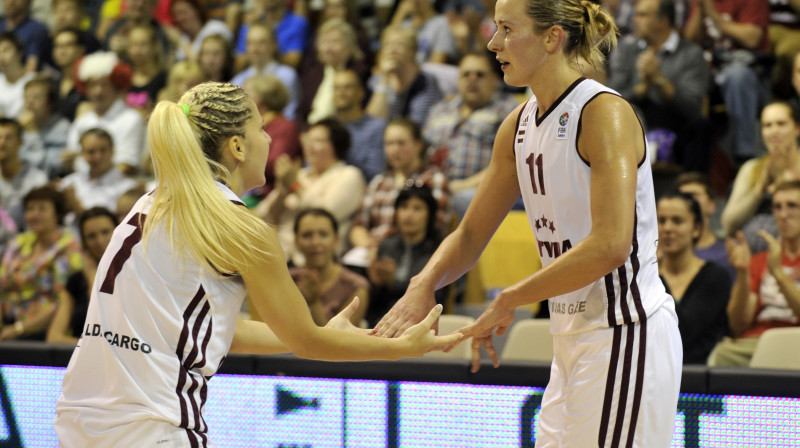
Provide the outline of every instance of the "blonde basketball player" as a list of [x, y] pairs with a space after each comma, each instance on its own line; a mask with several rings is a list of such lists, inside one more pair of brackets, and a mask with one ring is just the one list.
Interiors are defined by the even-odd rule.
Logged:
[[[395, 341], [332, 328], [319, 328], [313, 323], [307, 305], [289, 275], [275, 232], [247, 210], [238, 195], [263, 184], [270, 139], [262, 130], [263, 124], [255, 105], [240, 88], [228, 84], [204, 83], [185, 94], [179, 104], [163, 102], [156, 107], [148, 123], [149, 144], [157, 175], [158, 188], [141, 198], [115, 232], [97, 270], [85, 327], [67, 369], [57, 409], [55, 428], [63, 447], [210, 447], [202, 411], [207, 392], [207, 383], [229, 351], [244, 353], [275, 353], [289, 350], [301, 357], [330, 360], [394, 359], [418, 355], [454, 341], [456, 337], [436, 338], [428, 330], [441, 311], [437, 306], [424, 321]], [[239, 309], [247, 292], [265, 323], [238, 319]], [[334, 320], [343, 325], [358, 305], [354, 303]]]
[[490, 166], [463, 220], [410, 285], [407, 293], [375, 328], [380, 335], [393, 336], [421, 319], [433, 298], [433, 291], [451, 282], [473, 266], [487, 243], [521, 193], [544, 268], [502, 291], [473, 325], [459, 331], [473, 338], [473, 371], [478, 369], [480, 346], [485, 347], [496, 366], [497, 359], [491, 335], [504, 333], [513, 320], [515, 307], [548, 299], [555, 355], [542, 405], [536, 447], [630, 447], [657, 448], [670, 446], [679, 390], [682, 350], [673, 301], [659, 280], [656, 260], [657, 225], [651, 172], [642, 127], [630, 105], [617, 94], [594, 81], [583, 78], [579, 61], [596, 66], [602, 62], [601, 49], [611, 49], [616, 43], [616, 28], [610, 15], [592, 2], [576, 0], [497, 0], [495, 19], [498, 29], [489, 44], [511, 85], [532, 87], [533, 96], [510, 115], [499, 129]]

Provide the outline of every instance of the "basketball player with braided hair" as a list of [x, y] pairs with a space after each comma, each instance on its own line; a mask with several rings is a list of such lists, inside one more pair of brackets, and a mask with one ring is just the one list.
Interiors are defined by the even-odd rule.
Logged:
[[495, 18], [498, 29], [488, 45], [501, 65], [507, 84], [531, 87], [534, 96], [510, 114], [500, 127], [488, 171], [459, 227], [445, 240], [422, 271], [411, 282], [406, 293], [375, 328], [378, 334], [392, 337], [423, 318], [436, 290], [450, 283], [470, 269], [518, 197], [522, 196], [543, 265], [542, 269], [503, 290], [472, 326], [460, 330], [465, 337], [473, 337], [473, 371], [480, 366], [480, 347], [484, 347], [496, 366], [498, 362], [491, 335], [504, 333], [513, 321], [515, 307], [548, 299], [555, 355], [538, 422], [536, 447], [667, 447], [671, 443], [681, 375], [682, 348], [673, 301], [659, 279], [656, 261], [657, 223], [652, 179], [643, 130], [631, 106], [619, 94], [582, 75], [582, 66], [602, 64], [603, 53], [616, 45], [616, 27], [611, 16], [593, 2], [577, 0], [497, 0]]
[[[419, 355], [454, 342], [459, 335], [436, 337], [429, 330], [442, 308], [434, 307], [422, 324], [413, 327], [397, 340], [371, 337], [354, 329], [347, 319], [357, 307], [357, 299], [325, 328], [315, 326], [303, 297], [290, 276], [274, 230], [247, 210], [238, 196], [263, 183], [270, 141], [254, 102], [237, 86], [219, 83], [202, 83], [183, 95], [179, 103], [160, 102], [149, 119], [149, 143], [156, 174], [157, 188], [140, 198], [115, 232], [98, 267], [84, 329], [65, 374], [55, 425], [62, 447], [210, 447], [202, 412], [207, 392], [207, 380], [217, 371], [227, 353], [274, 353], [291, 351], [300, 357], [329, 360], [394, 359]], [[239, 310], [247, 293], [264, 323], [240, 319]]]

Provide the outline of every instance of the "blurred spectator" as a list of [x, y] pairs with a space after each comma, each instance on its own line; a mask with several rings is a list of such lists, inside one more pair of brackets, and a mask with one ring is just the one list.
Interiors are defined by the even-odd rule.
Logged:
[[300, 211], [294, 223], [295, 243], [297, 250], [304, 256], [305, 264], [301, 267], [289, 269], [291, 275], [307, 302], [313, 319], [317, 325], [323, 326], [334, 316], [350, 303], [355, 296], [359, 297], [359, 308], [351, 315], [351, 322], [358, 326], [369, 305], [369, 283], [366, 278], [349, 270], [337, 261], [336, 253], [339, 246], [337, 223], [333, 215], [325, 209], [313, 208]]
[[0, 34], [0, 93], [0, 116], [18, 119], [24, 107], [24, 85], [35, 76], [35, 72], [26, 72], [23, 62], [24, 56], [22, 44], [13, 33], [5, 32]]
[[316, 51], [314, 55], [306, 58], [300, 70], [300, 84], [302, 89], [297, 118], [309, 123], [313, 123], [321, 119], [335, 116], [334, 95], [334, 79], [337, 73], [343, 70], [348, 69], [357, 73], [360, 80], [365, 82], [369, 76], [371, 68], [357, 44], [355, 32], [350, 24], [340, 19], [332, 19], [319, 26], [314, 47]]
[[228, 82], [233, 78], [234, 58], [232, 43], [216, 33], [205, 38], [202, 42], [198, 56], [198, 62], [203, 69], [206, 81]]
[[[141, 115], [134, 109], [125, 104], [124, 96], [131, 84], [131, 69], [112, 52], [96, 52], [83, 58], [78, 68], [78, 78], [76, 84], [79, 91], [84, 93], [90, 104], [90, 110], [76, 118], [69, 131], [67, 150], [74, 156], [80, 148], [79, 138], [86, 130], [96, 127], [104, 128], [112, 136], [115, 143], [114, 163], [120, 171], [126, 174], [135, 174], [141, 165], [144, 153], [144, 138], [145, 126]], [[88, 167], [79, 159], [75, 164], [77, 171], [87, 171]]]
[[[53, 14], [53, 24], [51, 31], [54, 41], [56, 35], [63, 30], [70, 29], [79, 30], [83, 36], [84, 44], [87, 54], [101, 49], [101, 44], [93, 34], [87, 32], [90, 24], [90, 17], [88, 16], [82, 0], [52, 0]], [[53, 42], [53, 52], [55, 52], [55, 42]]]
[[[312, 207], [329, 209], [333, 214], [339, 226], [340, 244], [345, 241], [353, 218], [364, 195], [365, 186], [363, 177], [358, 169], [344, 163], [350, 144], [350, 137], [346, 128], [334, 119], [325, 119], [312, 125], [301, 140], [303, 155], [307, 166], [302, 168], [300, 161], [292, 161], [288, 155], [279, 156], [275, 164], [276, 187], [256, 208], [256, 213], [267, 222], [278, 226], [278, 235], [285, 252], [290, 260], [299, 266], [303, 265], [302, 254], [295, 249], [292, 226], [299, 210]], [[336, 253], [341, 253], [341, 246]]]
[[58, 75], [55, 81], [57, 88], [57, 111], [69, 121], [74, 121], [78, 105], [84, 100], [83, 96], [78, 92], [75, 81], [76, 65], [84, 54], [86, 46], [85, 39], [86, 33], [74, 28], [66, 28], [55, 33], [53, 40], [53, 59], [58, 71]]
[[400, 119], [389, 122], [384, 135], [384, 147], [389, 168], [384, 172], [374, 177], [370, 183], [355, 219], [353, 228], [350, 233], [350, 242], [353, 247], [360, 248], [361, 253], [355, 252], [349, 256], [361, 261], [355, 264], [366, 263], [380, 243], [393, 229], [395, 210], [395, 203], [398, 193], [408, 185], [427, 185], [438, 202], [436, 221], [437, 231], [444, 236], [449, 226], [449, 194], [447, 178], [438, 167], [427, 164], [424, 158], [425, 145], [419, 127], [408, 119]]
[[703, 218], [699, 203], [689, 195], [675, 192], [663, 195], [657, 202], [658, 236], [658, 246], [661, 256], [659, 260], [659, 274], [664, 285], [675, 301], [683, 347], [683, 364], [705, 364], [708, 356], [718, 341], [720, 341], [727, 331], [726, 307], [729, 299], [733, 280], [722, 267], [713, 262], [707, 262], [695, 255], [694, 248], [702, 233]]
[[155, 106], [158, 92], [165, 87], [167, 75], [165, 67], [165, 56], [158, 42], [158, 38], [154, 28], [149, 25], [144, 26], [133, 26], [128, 33], [128, 57], [132, 65], [131, 86], [126, 95], [126, 104], [140, 112], [143, 119], [147, 119]]
[[294, 160], [298, 158], [301, 153], [298, 127], [295, 122], [285, 117], [282, 112], [290, 100], [288, 91], [278, 78], [268, 75], [257, 75], [244, 82], [244, 91], [252, 98], [261, 114], [264, 125], [263, 129], [270, 136], [271, 140], [265, 172], [266, 183], [256, 195], [264, 197], [272, 191], [275, 185], [275, 163], [280, 156], [285, 155]]
[[0, 204], [8, 213], [15, 222], [18, 229], [23, 229], [25, 222], [22, 198], [33, 189], [45, 185], [48, 181], [47, 175], [20, 158], [19, 154], [22, 144], [23, 130], [17, 121], [7, 118], [0, 118]]
[[60, 175], [62, 163], [61, 155], [67, 144], [67, 135], [70, 125], [69, 121], [56, 111], [56, 105], [57, 97], [56, 86], [48, 77], [37, 77], [27, 82], [24, 91], [24, 109], [18, 121], [24, 130], [24, 148], [21, 156], [34, 166], [47, 174], [49, 178], [53, 179]]
[[800, 179], [800, 148], [797, 143], [800, 136], [800, 114], [785, 102], [776, 101], [769, 104], [763, 109], [761, 117], [761, 133], [768, 151], [766, 155], [746, 162], [739, 170], [735, 178], [730, 196], [721, 216], [722, 226], [728, 236], [734, 236], [741, 230], [753, 253], [765, 250], [766, 245], [758, 233], [763, 230], [775, 236], [779, 233], [771, 210], [772, 194], [776, 186], [783, 181]]
[[88, 166], [88, 171], [75, 172], [63, 178], [59, 185], [66, 198], [69, 210], [77, 216], [87, 209], [94, 207], [115, 208], [119, 197], [128, 190], [137, 186], [136, 181], [126, 176], [114, 168], [114, 142], [112, 137], [106, 130], [99, 128], [91, 128], [83, 133], [80, 140], [81, 150], [81, 156]]
[[192, 87], [204, 81], [205, 79], [205, 74], [201, 66], [196, 61], [179, 61], [170, 68], [167, 78], [167, 85], [158, 93], [158, 101], [167, 100], [177, 102], [182, 95]]
[[390, 120], [406, 116], [421, 126], [427, 119], [430, 108], [443, 97], [442, 93], [434, 76], [421, 71], [415, 59], [417, 47], [416, 35], [413, 30], [397, 26], [390, 26], [383, 31], [381, 41], [381, 50], [369, 84], [372, 90], [372, 95], [366, 109], [367, 113]]
[[732, 338], [725, 337], [715, 348], [708, 360], [709, 366], [748, 366], [760, 336], [767, 329], [800, 325], [800, 283], [796, 274], [800, 266], [800, 184], [796, 180], [779, 184], [772, 195], [772, 211], [779, 230], [779, 240], [763, 230], [758, 234], [766, 243], [767, 250], [753, 254], [741, 232], [727, 242], [731, 263], [735, 267], [737, 274], [727, 311]]
[[[441, 236], [436, 228], [436, 220], [438, 205], [429, 187], [412, 185], [400, 191], [395, 202], [394, 225], [396, 232], [382, 240], [377, 251], [377, 255], [367, 269], [368, 277], [372, 285], [367, 316], [369, 327], [374, 327], [377, 323], [406, 291], [411, 278], [419, 273], [439, 246]], [[435, 294], [437, 303], [443, 303], [447, 289], [442, 287]]]
[[241, 26], [237, 42], [237, 53], [247, 53], [247, 46], [246, 39], [249, 33], [249, 27], [256, 23], [263, 24], [273, 31], [277, 42], [278, 58], [280, 62], [296, 69], [301, 61], [303, 52], [307, 45], [309, 32], [307, 19], [295, 14], [287, 8], [287, 0], [256, 0], [254, 10], [248, 13], [247, 24]]
[[430, 0], [400, 0], [389, 26], [400, 26], [408, 28], [417, 35], [416, 61], [420, 64], [425, 62], [444, 63], [453, 63], [459, 58], [455, 40], [450, 28], [447, 17], [442, 14], [437, 14]]
[[770, 23], [768, 31], [770, 45], [776, 58], [776, 63], [772, 72], [772, 82], [773, 90], [779, 97], [786, 98], [791, 97], [791, 84], [793, 60], [795, 54], [800, 53], [800, 1], [794, 0], [769, 0], [770, 8]]
[[104, 37], [103, 48], [107, 51], [112, 51], [118, 54], [119, 57], [129, 63], [135, 63], [130, 58], [128, 51], [130, 44], [130, 38], [129, 33], [135, 27], [146, 27], [152, 30], [154, 34], [153, 39], [156, 44], [160, 46], [162, 53], [166, 55], [169, 50], [169, 41], [166, 33], [163, 27], [157, 22], [153, 16], [154, 0], [126, 0], [125, 4], [126, 8], [120, 17], [109, 27], [107, 32]]
[[768, 91], [764, 82], [768, 76], [762, 72], [764, 68], [761, 59], [769, 50], [767, 32], [769, 17], [769, 6], [767, 0], [699, 0], [692, 2], [691, 12], [684, 31], [687, 38], [701, 45], [711, 58], [712, 72], [716, 84], [720, 89], [728, 117], [732, 148], [731, 153], [738, 162], [742, 162], [756, 155], [757, 142], [756, 117], [760, 106], [764, 104]]
[[424, 126], [423, 134], [432, 151], [431, 157], [434, 163], [441, 164], [448, 179], [453, 209], [459, 217], [463, 217], [470, 202], [484, 174], [492, 155], [495, 137], [500, 124], [520, 103], [512, 96], [500, 91], [500, 79], [494, 69], [496, 64], [484, 52], [465, 55], [459, 64], [458, 87], [458, 94], [452, 98], [443, 100], [434, 105]]
[[709, 87], [710, 73], [701, 48], [680, 36], [675, 26], [675, 4], [673, 0], [640, 0], [635, 5], [635, 12], [633, 20], [634, 34], [623, 39], [610, 59], [608, 85], [616, 90], [636, 107], [651, 137], [656, 133], [668, 133], [670, 137], [658, 149], [659, 160], [679, 163], [687, 171], [705, 172], [709, 170], [712, 143], [708, 120], [703, 116], [703, 108]]
[[711, 228], [711, 218], [717, 210], [717, 206], [712, 189], [707, 177], [703, 174], [695, 172], [685, 172], [678, 176], [676, 187], [679, 192], [690, 195], [697, 201], [701, 209], [702, 217], [702, 231], [699, 238], [695, 244], [694, 251], [695, 255], [703, 260], [713, 262], [727, 270], [732, 281], [735, 277], [735, 271], [730, 264], [724, 240], [717, 237], [716, 230]]
[[15, 222], [4, 208], [2, 203], [0, 203], [0, 254], [4, 253], [7, 243], [17, 234], [18, 230], [16, 222]]
[[139, 184], [123, 193], [118, 199], [114, 210], [114, 214], [116, 217], [118, 222], [124, 222], [126, 217], [135, 204], [141, 197], [147, 193], [144, 187]]
[[796, 110], [800, 110], [800, 51], [794, 56], [794, 60], [792, 72], [792, 84], [794, 91], [792, 98], [790, 99], [790, 103]]
[[51, 43], [47, 27], [42, 23], [30, 17], [30, 0], [3, 0], [5, 16], [0, 19], [0, 32], [12, 32], [23, 45], [24, 65], [25, 71], [32, 73], [37, 71], [48, 60], [51, 50]]
[[46, 341], [52, 343], [67, 343], [76, 344], [83, 332], [86, 314], [88, 308], [89, 300], [99, 261], [111, 239], [112, 234], [118, 222], [114, 214], [107, 209], [100, 207], [94, 207], [83, 212], [78, 219], [78, 226], [83, 249], [83, 268], [69, 276], [66, 282], [65, 293], [59, 295], [58, 305], [51, 324], [47, 330]]
[[255, 24], [250, 27], [247, 36], [247, 54], [250, 66], [234, 76], [230, 83], [241, 87], [247, 79], [259, 74], [275, 76], [285, 85], [289, 93], [289, 102], [283, 112], [289, 119], [294, 119], [298, 105], [301, 91], [297, 75], [294, 69], [275, 60], [276, 50], [276, 43], [274, 31], [262, 24]]
[[51, 187], [43, 186], [30, 191], [24, 198], [25, 218], [28, 231], [20, 234], [8, 245], [0, 267], [0, 301], [3, 327], [0, 331], [0, 340], [24, 339], [43, 340], [61, 296], [65, 291], [66, 280], [73, 273], [83, 268], [79, 242], [70, 232], [62, 228], [66, 207], [63, 195]]
[[215, 34], [219, 35], [232, 42], [233, 34], [229, 28], [221, 21], [208, 18], [203, 6], [198, 0], [171, 0], [170, 9], [176, 28], [166, 28], [167, 35], [172, 45], [176, 47], [175, 56], [176, 60], [188, 59], [195, 60], [205, 37]]
[[346, 159], [347, 163], [360, 169], [366, 181], [371, 181], [374, 176], [384, 171], [386, 167], [386, 160], [383, 145], [383, 137], [386, 125], [385, 119], [366, 114], [363, 107], [366, 92], [359, 75], [354, 71], [347, 69], [336, 73], [333, 86], [333, 104], [335, 108], [335, 117], [346, 126], [351, 136], [351, 148]]

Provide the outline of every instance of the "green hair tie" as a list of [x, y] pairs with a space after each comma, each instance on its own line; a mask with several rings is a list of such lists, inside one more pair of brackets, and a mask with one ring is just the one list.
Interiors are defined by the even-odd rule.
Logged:
[[190, 113], [190, 109], [188, 105], [183, 103], [180, 103], [179, 105], [186, 116], [189, 117]]

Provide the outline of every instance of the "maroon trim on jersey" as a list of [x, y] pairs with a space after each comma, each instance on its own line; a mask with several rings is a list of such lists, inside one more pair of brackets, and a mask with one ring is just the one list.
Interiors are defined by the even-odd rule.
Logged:
[[125, 238], [121, 246], [113, 258], [105, 275], [104, 281], [102, 283], [99, 291], [103, 293], [113, 294], [115, 286], [115, 281], [121, 270], [125, 262], [129, 259], [133, 247], [141, 241], [142, 235], [142, 227], [147, 215], [136, 213], [128, 220], [127, 224], [135, 227], [133, 232]]
[[613, 398], [616, 373], [620, 351], [622, 328], [621, 326], [613, 326], [613, 340], [606, 385], [602, 410], [600, 426], [598, 438], [598, 447], [604, 447], [610, 418], [610, 414]]
[[617, 325], [616, 320], [615, 310], [616, 306], [616, 297], [615, 290], [613, 282], [613, 271], [604, 277], [608, 306], [607, 313], [608, 323], [609, 327], [613, 327]]
[[[181, 410], [181, 422], [179, 426], [185, 428], [192, 447], [207, 446], [208, 440], [205, 433], [208, 429], [201, 412], [207, 397], [207, 379], [192, 372], [192, 368], [203, 367], [206, 363], [206, 350], [212, 332], [213, 322], [209, 320], [209, 324], [203, 336], [202, 344], [199, 343], [200, 331], [210, 312], [210, 304], [205, 298], [204, 288], [201, 284], [199, 289], [183, 313], [183, 324], [176, 350], [176, 355], [180, 365], [178, 382], [176, 388]], [[202, 305], [190, 329], [190, 320], [202, 302]], [[183, 356], [191, 336], [192, 347], [187, 356]], [[190, 428], [189, 408], [191, 408], [191, 418], [193, 428]], [[187, 381], [192, 381], [188, 389], [184, 392]], [[199, 404], [196, 398], [199, 387]]]
[[544, 120], [549, 116], [551, 112], [557, 108], [564, 99], [568, 95], [583, 81], [587, 79], [584, 77], [580, 77], [569, 86], [556, 100], [541, 117], [538, 117], [538, 99], [537, 102], [537, 106], [534, 112], [535, 123], [537, 127], [541, 125]]
[[638, 234], [637, 230], [638, 226], [638, 215], [635, 210], [634, 217], [634, 223], [632, 244], [631, 257], [631, 263], [633, 275], [631, 283], [631, 292], [634, 304], [640, 321], [645, 321], [647, 317], [642, 303], [641, 294], [638, 285], [637, 277], [640, 269], [640, 265], [638, 257]]
[[632, 323], [631, 313], [627, 301], [628, 289], [627, 274], [626, 267], [624, 264], [618, 268], [618, 272], [620, 288], [620, 307], [623, 317], [623, 323], [628, 324]]
[[515, 131], [515, 139], [516, 143], [515, 143], [512, 140], [512, 153], [516, 158], [516, 144], [517, 143], [522, 143], [524, 140], [524, 138], [519, 137], [525, 134], [525, 130], [520, 128], [520, 124], [522, 120], [522, 116], [527, 106], [530, 101], [530, 97], [524, 104], [520, 110], [516, 120]]
[[603, 91], [604, 92], [599, 92], [587, 101], [582, 108], [579, 116], [576, 134], [575, 147], [577, 153], [582, 161], [588, 166], [590, 166], [590, 162], [583, 158], [578, 149], [578, 142], [582, 127], [582, 119], [583, 111], [587, 105], [601, 94], [606, 93], [616, 96], [622, 99], [632, 107], [632, 108], [642, 131], [643, 142], [643, 146], [645, 150], [642, 158], [637, 165], [637, 169], [640, 168], [646, 159], [647, 153], [646, 137], [643, 126], [631, 103], [626, 99], [620, 95], [613, 92]]

